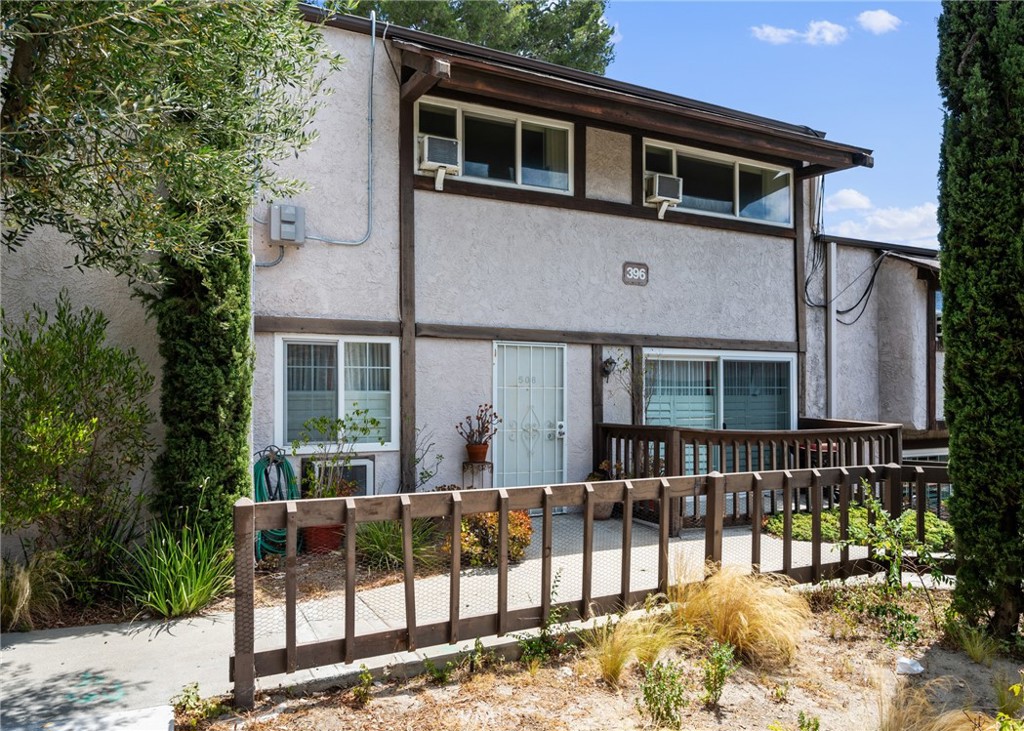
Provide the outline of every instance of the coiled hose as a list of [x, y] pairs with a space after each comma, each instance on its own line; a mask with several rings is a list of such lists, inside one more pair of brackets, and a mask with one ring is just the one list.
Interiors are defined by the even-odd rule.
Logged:
[[[256, 503], [280, 500], [291, 500], [300, 498], [300, 492], [294, 472], [289, 462], [277, 453], [270, 453], [255, 463], [253, 476], [255, 499]], [[282, 529], [257, 530], [255, 542], [255, 556], [257, 561], [261, 561], [265, 556], [270, 554], [283, 555], [286, 550], [287, 531]]]

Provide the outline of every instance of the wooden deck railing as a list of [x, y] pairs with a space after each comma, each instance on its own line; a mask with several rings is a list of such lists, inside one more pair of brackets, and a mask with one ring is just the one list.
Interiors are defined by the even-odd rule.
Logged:
[[[782, 559], [776, 570], [804, 582], [868, 572], [877, 568], [868, 558], [851, 558], [849, 547], [840, 550], [838, 560], [823, 560], [822, 517], [825, 495], [836, 495], [841, 537], [847, 536], [850, 506], [864, 497], [859, 483], [863, 477], [892, 513], [898, 514], [908, 506], [916, 510], [919, 535], [924, 536], [924, 511], [941, 511], [949, 479], [945, 466], [913, 467], [870, 465], [639, 479], [549, 486], [256, 503], [244, 498], [235, 504], [235, 646], [230, 668], [237, 706], [252, 707], [256, 678], [381, 655], [539, 627], [552, 615], [552, 527], [557, 507], [570, 507], [582, 517], [582, 535], [569, 564], [581, 571], [581, 593], [560, 604], [569, 620], [607, 613], [642, 602], [650, 593], [667, 589], [670, 579], [670, 543], [677, 551], [694, 543], [673, 538], [671, 505], [684, 498], [701, 498], [707, 517], [702, 535], [704, 559], [722, 562], [726, 501], [747, 494], [755, 518], [750, 525], [750, 549], [740, 548], [731, 535], [729, 560], [761, 568], [764, 548]], [[344, 619], [340, 633], [315, 642], [298, 643], [297, 547], [300, 527], [337, 523], [345, 526], [344, 546], [335, 559], [344, 563]], [[373, 521], [398, 521], [402, 527], [404, 564], [404, 600], [395, 612], [400, 628], [357, 634], [356, 599], [364, 590], [356, 585], [356, 526]], [[644, 585], [632, 576], [633, 520], [621, 520], [620, 579], [616, 592], [594, 597], [594, 508], [599, 502], [621, 502], [627, 517], [636, 501], [652, 501], [659, 506], [656, 561], [652, 555], [650, 570], [657, 572], [657, 586]], [[460, 527], [462, 518], [477, 513], [497, 513], [500, 549], [492, 590], [496, 596], [496, 612], [463, 617], [460, 583], [467, 575], [461, 559]], [[284, 627], [279, 645], [256, 652], [254, 542], [257, 530], [280, 529], [286, 531]], [[417, 623], [417, 602], [426, 600], [417, 590], [412, 539], [413, 519], [447, 517], [451, 532], [450, 562], [444, 572], [449, 589], [445, 621]], [[509, 609], [510, 574], [508, 544], [509, 511], [539, 509], [541, 526], [532, 539], [541, 542], [539, 586], [528, 587], [530, 595], [542, 598], [537, 606]], [[762, 537], [762, 516], [767, 498], [774, 506], [780, 494], [785, 528], [783, 539]], [[806, 492], [812, 523], [811, 545], [791, 539], [792, 513], [804, 508], [799, 491]], [[610, 559], [605, 542], [602, 561]]]
[[[598, 462], [607, 460], [612, 476], [633, 478], [704, 474], [716, 471], [724, 473], [901, 463], [902, 451], [901, 425], [881, 424], [845, 421], [800, 419], [798, 430], [754, 431], [693, 429], [669, 426], [639, 426], [605, 423], [597, 425]], [[680, 501], [679, 520], [687, 524], [699, 523], [703, 517], [698, 500]], [[754, 516], [737, 500], [730, 505], [731, 521], [750, 521]], [[648, 517], [650, 506], [640, 505], [640, 517]]]

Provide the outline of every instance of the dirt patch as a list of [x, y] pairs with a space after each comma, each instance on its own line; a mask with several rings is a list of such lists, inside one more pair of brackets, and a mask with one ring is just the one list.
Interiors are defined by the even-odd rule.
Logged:
[[[700, 656], [695, 653], [676, 655], [685, 666], [684, 683], [688, 703], [683, 713], [682, 728], [703, 731], [730, 729], [798, 729], [798, 716], [819, 719], [821, 730], [870, 731], [878, 728], [880, 703], [896, 687], [895, 663], [898, 656], [916, 657], [925, 667], [925, 673], [909, 682], [928, 683], [943, 677], [943, 682], [929, 686], [937, 705], [948, 708], [970, 707], [994, 714], [996, 685], [1004, 678], [1015, 680], [1020, 659], [995, 658], [991, 666], [979, 665], [949, 646], [930, 624], [928, 604], [921, 593], [911, 592], [901, 604], [908, 610], [920, 610], [919, 635], [915, 641], [893, 647], [885, 643], [884, 626], [856, 607], [826, 599], [814, 602], [816, 611], [801, 638], [797, 662], [782, 672], [765, 672], [743, 667], [727, 681], [718, 710], [705, 709], [698, 700], [701, 688]], [[575, 651], [532, 671], [521, 663], [506, 663], [471, 672], [467, 663], [454, 671], [448, 684], [437, 686], [425, 676], [374, 683], [369, 704], [359, 708], [349, 688], [295, 697], [282, 693], [261, 694], [255, 712], [206, 722], [200, 728], [216, 731], [245, 728], [254, 731], [345, 731], [398, 730], [435, 731], [515, 729], [519, 731], [583, 729], [592, 731], [653, 728], [639, 708], [641, 672], [635, 664], [625, 674], [620, 688], [613, 690], [602, 681], [596, 663], [582, 652]], [[943, 609], [949, 598], [938, 592], [938, 611]]]

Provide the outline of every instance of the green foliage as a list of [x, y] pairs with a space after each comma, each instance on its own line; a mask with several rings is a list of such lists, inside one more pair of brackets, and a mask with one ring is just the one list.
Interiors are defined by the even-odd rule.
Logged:
[[199, 686], [196, 681], [183, 688], [180, 694], [171, 698], [171, 702], [175, 715], [175, 728], [188, 729], [196, 729], [202, 721], [221, 715], [229, 710], [227, 706], [212, 699], [203, 699], [199, 692]]
[[154, 446], [149, 430], [154, 415], [146, 402], [155, 382], [138, 355], [106, 344], [107, 319], [102, 313], [87, 307], [76, 313], [66, 292], [59, 296], [52, 315], [36, 305], [20, 324], [3, 320], [3, 368], [0, 377], [0, 449], [3, 455], [3, 469], [0, 475], [0, 526], [7, 532], [33, 525], [37, 531], [34, 545], [41, 550], [60, 550], [66, 559], [65, 569], [77, 598], [86, 602], [105, 589], [104, 582], [114, 579], [120, 547], [137, 539], [140, 504], [131, 494], [131, 480], [145, 465]]
[[64, 558], [56, 552], [39, 551], [24, 565], [12, 560], [0, 558], [0, 632], [32, 630], [36, 622], [54, 617], [65, 597], [68, 580], [64, 571]]
[[[954, 533], [951, 524], [930, 512], [925, 512], [925, 545], [931, 552], [942, 552], [951, 551], [954, 546]], [[836, 543], [840, 541], [839, 509], [822, 510], [821, 517], [822, 541]], [[793, 513], [792, 518], [792, 539], [799, 541], [810, 541], [812, 537], [812, 524], [811, 515], [806, 513]], [[849, 509], [850, 535], [866, 535], [868, 522], [868, 511], [866, 507], [851, 505]], [[784, 533], [784, 517], [780, 512], [767, 518], [764, 529], [770, 534], [782, 537]], [[905, 535], [916, 536], [916, 514], [912, 511], [906, 511], [900, 518], [901, 530]]]
[[426, 674], [435, 685], [445, 685], [449, 683], [456, 668], [456, 662], [448, 661], [442, 666], [435, 664], [428, 656], [423, 659], [424, 670]]
[[559, 656], [573, 645], [567, 637], [567, 629], [563, 622], [566, 612], [566, 608], [555, 604], [561, 573], [557, 572], [553, 580], [550, 597], [551, 605], [548, 616], [542, 623], [538, 633], [525, 634], [516, 636], [523, 662], [529, 665], [541, 664]]
[[614, 57], [613, 42], [614, 28], [604, 21], [607, 0], [554, 0], [548, 3], [537, 0], [448, 0], [444, 2], [423, 2], [419, 0], [364, 0], [358, 3], [355, 12], [365, 16], [374, 8], [381, 20], [443, 36], [595, 73], [602, 74]]
[[803, 711], [800, 711], [798, 715], [798, 731], [820, 731], [820, 720], [818, 717], [806, 715]]
[[1018, 673], [1020, 682], [1011, 685], [1004, 673], [999, 673], [993, 678], [996, 700], [996, 707], [1000, 718], [1004, 717], [1011, 720], [1016, 719], [1024, 709], [1024, 669], [1019, 669]]
[[1024, 332], [1020, 324], [1024, 306], [1024, 132], [1024, 4], [1012, 2], [964, 3], [945, 1], [939, 23], [938, 80], [946, 110], [939, 173], [939, 212], [945, 358], [945, 416], [950, 432], [950, 477], [955, 487], [948, 507], [956, 534], [958, 565], [953, 607], [970, 621], [988, 621], [996, 637], [1009, 640], [1017, 631], [1024, 606], [1024, 419]]
[[[156, 462], [154, 472], [157, 490], [152, 505], [166, 523], [178, 524], [187, 512], [200, 528], [214, 530], [231, 524], [231, 506], [237, 498], [250, 495], [252, 488], [248, 451], [252, 377], [252, 356], [250, 340], [250, 258], [246, 241], [245, 209], [243, 205], [229, 226], [209, 231], [211, 241], [231, 241], [217, 257], [212, 257], [200, 266], [184, 266], [165, 256], [161, 269], [168, 277], [158, 300], [150, 305], [156, 319], [164, 368], [162, 376], [161, 417], [165, 427], [165, 449]], [[199, 497], [195, 486], [206, 484], [205, 510], [197, 510]]]
[[352, 689], [352, 695], [355, 706], [359, 708], [365, 707], [372, 700], [373, 676], [365, 664], [361, 664], [358, 676], [358, 682]]
[[[462, 561], [472, 567], [498, 567], [500, 548], [499, 540], [499, 513], [477, 513], [463, 518], [461, 526], [461, 553]], [[532, 521], [526, 511], [510, 511], [508, 518], [508, 559], [511, 564], [522, 559], [532, 540]], [[447, 536], [444, 551], [450, 554], [451, 546], [451, 537]]]
[[734, 658], [734, 649], [731, 644], [713, 641], [709, 653], [701, 663], [703, 692], [701, 696], [702, 702], [707, 706], [713, 708], [717, 707], [726, 681], [738, 668], [739, 664]]
[[130, 552], [126, 565], [123, 583], [130, 598], [139, 606], [160, 617], [171, 618], [195, 613], [231, 590], [233, 579], [232, 534], [225, 527], [209, 530], [190, 523], [186, 520], [182, 526], [176, 527], [160, 522], [154, 525], [143, 544]]
[[636, 703], [639, 710], [649, 716], [656, 725], [679, 728], [681, 724], [681, 713], [687, 704], [684, 667], [680, 664], [672, 661], [659, 661], [647, 667], [640, 685], [641, 699]]
[[[358, 559], [361, 564], [371, 571], [391, 572], [402, 569], [404, 565], [403, 538], [402, 524], [397, 521], [381, 521], [359, 524], [356, 533], [356, 546]], [[414, 562], [419, 569], [432, 569], [438, 562], [437, 550], [438, 532], [432, 520], [424, 518], [412, 520], [412, 549]]]
[[971, 625], [956, 616], [949, 618], [945, 626], [947, 634], [968, 656], [975, 663], [991, 666], [992, 660], [999, 651], [1001, 645], [989, 633], [985, 627]]
[[278, 197], [296, 189], [294, 182], [277, 180], [272, 163], [307, 145], [314, 136], [309, 124], [319, 105], [317, 98], [326, 74], [338, 64], [314, 25], [301, 21], [294, 0], [248, 3], [196, 0], [71, 2], [44, 0], [2, 4], [3, 40], [10, 56], [10, 71], [4, 80], [0, 166], [5, 213], [4, 241], [10, 249], [22, 246], [36, 227], [52, 225], [79, 250], [78, 261], [153, 282], [161, 277], [155, 252], [194, 266], [236, 242], [229, 237], [210, 236], [248, 205], [256, 189]]
[[321, 468], [318, 472], [310, 463], [308, 472], [303, 476], [303, 493], [305, 497], [312, 498], [343, 497], [353, 494], [356, 486], [345, 478], [345, 472], [349, 467], [359, 444], [365, 443], [374, 436], [382, 446], [385, 442], [380, 433], [381, 423], [365, 409], [356, 408], [341, 417], [322, 416], [311, 418], [304, 422], [299, 432], [299, 437], [292, 442], [292, 454], [296, 456], [303, 448], [313, 445], [314, 451], [312, 459], [320, 464]]

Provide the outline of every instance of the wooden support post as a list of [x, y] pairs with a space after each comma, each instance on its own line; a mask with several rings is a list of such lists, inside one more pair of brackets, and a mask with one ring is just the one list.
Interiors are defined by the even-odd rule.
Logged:
[[344, 651], [346, 664], [351, 664], [355, 658], [356, 571], [356, 501], [349, 496], [345, 501], [345, 539], [346, 545], [345, 558], [346, 562], [345, 581], [345, 620]]
[[250, 709], [254, 708], [255, 684], [254, 612], [255, 566], [255, 505], [250, 498], [240, 498], [233, 507], [235, 574], [235, 604], [234, 653], [232, 673], [235, 706], [240, 709]]
[[671, 521], [673, 509], [672, 501], [670, 497], [670, 484], [668, 479], [664, 477], [661, 480], [660, 493], [659, 536], [658, 567], [658, 591], [664, 594], [668, 592], [669, 560], [669, 548]]
[[899, 466], [894, 464], [889, 464], [886, 468], [886, 507], [889, 514], [893, 519], [898, 519], [902, 513], [902, 490], [901, 471]]
[[286, 545], [285, 578], [286, 653], [287, 673], [293, 673], [297, 670], [296, 629], [297, 595], [296, 560], [298, 538], [297, 515], [297, 508], [295, 500], [288, 500], [286, 504]]
[[583, 559], [582, 592], [583, 618], [588, 620], [591, 616], [592, 584], [593, 564], [593, 531], [595, 499], [593, 486], [587, 482], [584, 487], [584, 514], [583, 537]]
[[624, 481], [623, 496], [622, 543], [621, 558], [621, 605], [624, 610], [628, 606], [631, 580], [631, 563], [633, 508], [633, 486], [630, 480]]
[[706, 485], [705, 548], [705, 559], [720, 566], [722, 559], [725, 492], [725, 476], [717, 471], [713, 471], [708, 477]]
[[752, 486], [750, 511], [752, 524], [752, 534], [751, 561], [754, 572], [760, 572], [761, 558], [761, 538], [763, 511], [763, 495], [762, 491], [763, 479], [758, 471], [752, 474]]
[[849, 546], [846, 542], [849, 538], [849, 515], [851, 491], [850, 474], [844, 466], [841, 470], [840, 512], [839, 519], [839, 536], [842, 546], [840, 550], [841, 576], [847, 578], [850, 572]]
[[812, 575], [814, 583], [820, 582], [822, 574], [821, 560], [822, 550], [822, 478], [818, 469], [812, 469], [812, 475], [810, 492], [812, 529], [811, 546]]
[[415, 570], [412, 535], [413, 528], [412, 521], [411, 501], [409, 494], [402, 494], [400, 499], [402, 522], [402, 533], [404, 572], [405, 607], [407, 636], [407, 648], [410, 652], [417, 648], [416, 637], [415, 575]]
[[503, 488], [499, 490], [499, 516], [498, 533], [499, 549], [497, 613], [497, 623], [496, 632], [497, 636], [503, 636], [507, 633], [508, 595], [508, 542], [509, 498], [507, 490]]
[[927, 509], [927, 495], [924, 471], [922, 467], [917, 466], [914, 468], [915, 478], [916, 535], [918, 542], [924, 543], [925, 539], [925, 513]]
[[785, 470], [783, 476], [783, 516], [784, 520], [783, 529], [783, 573], [790, 575], [792, 568], [792, 521], [794, 491], [792, 484], [792, 475], [789, 470]]
[[547, 624], [550, 615], [552, 588], [552, 536], [553, 496], [551, 487], [545, 487], [542, 494], [543, 504], [542, 530], [541, 615], [542, 623]]
[[450, 597], [449, 620], [450, 624], [449, 633], [449, 644], [456, 644], [459, 640], [460, 600], [461, 554], [461, 536], [462, 498], [460, 492], [456, 490], [451, 492], [452, 499], [451, 522], [452, 520], [451, 537]]

